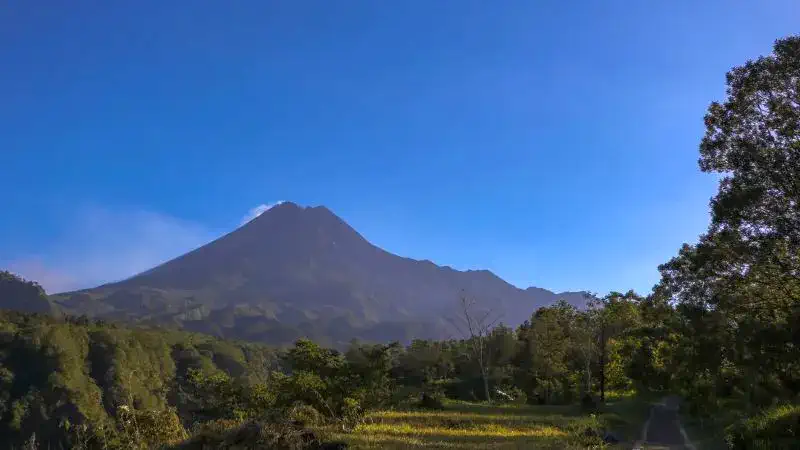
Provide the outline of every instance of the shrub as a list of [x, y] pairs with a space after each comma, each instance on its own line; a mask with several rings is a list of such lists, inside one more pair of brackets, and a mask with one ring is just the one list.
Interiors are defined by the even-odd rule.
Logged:
[[198, 433], [190, 440], [175, 448], [185, 450], [224, 449], [255, 449], [260, 448], [282, 450], [345, 448], [345, 444], [328, 442], [313, 432], [284, 419], [282, 420], [262, 422], [258, 421], [247, 422], [222, 434], [205, 432]]
[[159, 411], [143, 410], [138, 410], [121, 405], [118, 412], [118, 420], [121, 430], [121, 439], [126, 448], [156, 448], [166, 445], [174, 445], [187, 439], [188, 435], [174, 410], [168, 409]]
[[363, 411], [358, 401], [352, 398], [348, 397], [344, 399], [341, 410], [341, 421], [344, 429], [353, 429], [359, 424], [363, 416]]
[[683, 397], [692, 400], [689, 404], [689, 410], [690, 414], [702, 420], [711, 417], [718, 408], [718, 401], [715, 390], [714, 380], [709, 371], [705, 371], [696, 375], [695, 379], [683, 387]]
[[525, 392], [521, 389], [515, 386], [502, 386], [495, 391], [494, 400], [502, 403], [505, 402], [519, 404], [523, 404], [527, 403], [527, 396]]
[[444, 408], [443, 398], [441, 396], [434, 394], [423, 393], [420, 401], [418, 405], [419, 407], [424, 409], [443, 410]]
[[320, 425], [324, 420], [323, 415], [312, 406], [300, 403], [293, 405], [288, 411], [287, 416], [294, 424], [301, 426], [313, 426]]
[[199, 436], [203, 435], [208, 436], [221, 436], [236, 428], [240, 427], [243, 423], [243, 421], [235, 419], [217, 419], [197, 424], [192, 429], [192, 436]]
[[800, 441], [800, 405], [782, 405], [765, 410], [754, 416], [742, 420], [726, 428], [725, 439], [730, 449], [782, 449], [797, 448]]
[[390, 402], [392, 406], [408, 407], [412, 407], [417, 405], [421, 396], [422, 388], [415, 386], [401, 386], [394, 391]]

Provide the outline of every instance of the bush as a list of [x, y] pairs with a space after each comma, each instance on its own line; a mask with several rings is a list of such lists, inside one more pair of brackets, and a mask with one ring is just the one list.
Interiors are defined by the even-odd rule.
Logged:
[[423, 393], [420, 401], [418, 405], [419, 407], [424, 409], [443, 410], [444, 408], [443, 398], [441, 396], [434, 394]]
[[744, 419], [726, 429], [725, 438], [729, 448], [734, 449], [787, 449], [800, 447], [800, 405], [784, 405], [768, 409], [750, 418]]
[[394, 391], [390, 401], [392, 406], [405, 407], [413, 407], [417, 405], [424, 389], [416, 386], [400, 386]]
[[483, 381], [480, 377], [466, 377], [464, 378], [455, 378], [444, 381], [440, 386], [446, 397], [452, 399], [468, 401], [478, 401], [485, 400]]
[[344, 399], [341, 411], [341, 420], [344, 429], [353, 429], [360, 423], [363, 416], [363, 411], [358, 401], [352, 398], [348, 397]]
[[118, 420], [121, 430], [121, 438], [125, 448], [156, 448], [166, 445], [173, 445], [183, 441], [188, 437], [187, 433], [174, 410], [168, 409], [160, 411], [138, 410], [125, 406], [120, 406], [118, 413]]
[[703, 420], [710, 417], [717, 411], [719, 406], [713, 377], [707, 370], [705, 372], [697, 374], [695, 378], [682, 389], [683, 397], [691, 400], [688, 406], [689, 413], [693, 416]]
[[[494, 396], [495, 400], [502, 403], [505, 402], [517, 404], [527, 404], [527, 396], [525, 392], [519, 388], [515, 386], [505, 386], [500, 388], [496, 391]], [[500, 392], [505, 394], [509, 397], [504, 397]]]
[[312, 406], [300, 403], [295, 405], [289, 409], [287, 416], [292, 422], [300, 426], [314, 426], [322, 424], [324, 421], [324, 416]]
[[221, 433], [201, 432], [188, 441], [175, 448], [185, 450], [228, 449], [258, 449], [262, 448], [280, 450], [325, 449], [337, 449], [346, 448], [346, 444], [337, 442], [327, 442], [315, 433], [289, 421], [284, 418], [284, 420], [262, 422], [258, 421], [251, 421]]
[[583, 410], [588, 412], [592, 412], [596, 411], [597, 407], [597, 403], [592, 395], [588, 393], [583, 395], [581, 402], [581, 406]]
[[243, 423], [243, 421], [235, 419], [217, 419], [197, 424], [192, 428], [192, 436], [214, 436], [218, 437], [223, 435], [234, 429], [240, 427]]

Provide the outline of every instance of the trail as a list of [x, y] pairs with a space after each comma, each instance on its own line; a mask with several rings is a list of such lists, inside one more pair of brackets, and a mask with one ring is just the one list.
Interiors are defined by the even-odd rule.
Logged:
[[651, 408], [650, 415], [643, 428], [641, 440], [634, 445], [634, 450], [638, 449], [645, 450], [665, 449], [674, 450], [696, 450], [696, 447], [689, 440], [680, 422], [678, 413], [680, 404], [680, 398], [673, 396], [668, 396], [660, 403], [655, 405]]

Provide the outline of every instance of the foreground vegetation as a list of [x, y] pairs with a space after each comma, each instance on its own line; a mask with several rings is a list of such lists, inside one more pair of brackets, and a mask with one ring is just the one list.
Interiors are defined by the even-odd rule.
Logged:
[[[303, 339], [288, 349], [279, 350], [260, 345], [224, 341], [208, 336], [175, 331], [126, 326], [81, 318], [56, 318], [46, 315], [0, 312], [0, 369], [2, 373], [0, 439], [20, 446], [35, 443], [53, 448], [149, 448], [163, 446], [218, 446], [231, 440], [269, 437], [287, 448], [314, 445], [330, 440], [364, 444], [394, 435], [404, 443], [403, 433], [422, 434], [415, 442], [497, 442], [602, 442], [603, 433], [611, 427], [619, 428], [590, 398], [596, 382], [586, 376], [598, 365], [591, 353], [580, 359], [585, 331], [579, 327], [584, 314], [564, 303], [540, 310], [517, 331], [499, 325], [480, 341], [488, 371], [481, 368], [473, 354], [475, 338], [447, 341], [414, 341], [410, 346], [354, 344], [344, 354]], [[507, 405], [482, 405], [475, 403], [484, 393], [484, 371], [492, 393], [503, 393]], [[632, 381], [618, 370], [608, 370], [607, 386], [628, 387]], [[544, 355], [532, 343], [533, 338], [554, 353]], [[613, 366], [623, 362], [614, 351], [608, 357]], [[581, 396], [591, 400], [581, 408], [574, 405]], [[357, 435], [372, 440], [359, 443]], [[423, 395], [430, 403], [419, 403]]]
[[615, 447], [602, 441], [602, 430], [615, 428], [619, 446], [628, 445], [636, 439], [649, 404], [635, 399], [627, 399], [622, 403], [606, 408], [604, 412], [589, 413], [574, 405], [491, 404], [466, 402], [447, 402], [443, 410], [405, 409], [382, 410], [371, 413], [350, 433], [332, 433], [333, 437], [348, 443], [354, 448], [364, 449], [377, 448], [531, 448], [554, 449], [600, 447]]
[[684, 246], [676, 257], [661, 267], [662, 280], [648, 296], [627, 292], [592, 298], [587, 309], [579, 310], [564, 302], [532, 312], [531, 318], [515, 330], [483, 320], [488, 314], [465, 307], [463, 319], [469, 332], [458, 340], [369, 345], [355, 342], [343, 354], [302, 339], [286, 350], [225, 341], [191, 333], [124, 326], [81, 318], [50, 317], [40, 287], [0, 272], [0, 295], [4, 305], [40, 304], [42, 315], [0, 313], [0, 442], [27, 448], [327, 448], [346, 445], [367, 446], [471, 447], [534, 445], [553, 448], [603, 446], [610, 431], [627, 438], [642, 410], [633, 401], [604, 406], [608, 389], [680, 393], [686, 401], [685, 413], [697, 437], [731, 448], [796, 448], [800, 438], [800, 181], [800, 37], [778, 40], [773, 55], [746, 64], [728, 73], [728, 99], [709, 108], [700, 159], [701, 169], [721, 175], [720, 190], [712, 201], [711, 226], [696, 244]]

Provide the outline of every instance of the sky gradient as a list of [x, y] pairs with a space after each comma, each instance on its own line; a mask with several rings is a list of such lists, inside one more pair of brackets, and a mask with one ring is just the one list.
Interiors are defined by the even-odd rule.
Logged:
[[800, 29], [800, 4], [794, 0], [765, 1], [574, 2], [504, 1], [241, 1], [233, 2], [98, 2], [5, 2], [0, 9], [0, 117], [0, 265], [42, 282], [48, 292], [84, 287], [129, 276], [235, 229], [258, 208], [282, 200], [329, 207], [375, 244], [399, 254], [462, 268], [487, 268], [519, 287], [534, 285], [554, 290], [649, 290], [658, 279], [657, 267], [707, 228], [709, 200], [716, 188], [715, 176], [700, 173], [696, 162], [704, 112], [710, 101], [723, 99], [726, 70], [770, 51], [774, 40]]

